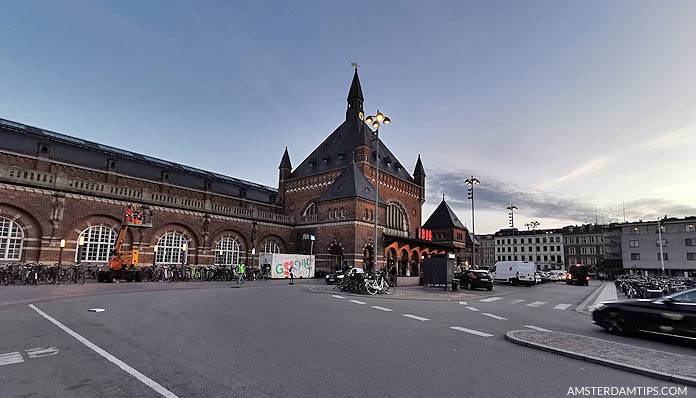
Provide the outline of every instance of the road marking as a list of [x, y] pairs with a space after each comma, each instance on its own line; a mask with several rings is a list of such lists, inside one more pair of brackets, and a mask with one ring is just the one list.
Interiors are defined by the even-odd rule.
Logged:
[[551, 330], [535, 326], [531, 325], [523, 325], [524, 327], [535, 330], [540, 331], [544, 331], [551, 332]]
[[344, 296], [336, 295], [332, 295], [332, 297], [340, 299], [346, 298]]
[[538, 307], [542, 305], [548, 303], [546, 302], [540, 301], [536, 301], [531, 303], [526, 305], [526, 306], [533, 307]]
[[451, 329], [456, 330], [463, 332], [472, 334], [483, 337], [491, 337], [494, 335], [487, 333], [471, 329], [460, 327], [454, 326], [456, 327], [450, 327]]
[[49, 347], [47, 348], [39, 347], [37, 348], [33, 348], [25, 351], [29, 357], [31, 359], [44, 357], [56, 355], [60, 350], [55, 347]]
[[472, 311], [479, 311], [478, 309], [474, 307], [469, 306], [467, 307], [466, 308]]
[[494, 319], [501, 320], [508, 320], [507, 318], [499, 316], [494, 314], [488, 313], [482, 313], [482, 315], [487, 316]]
[[104, 310], [106, 309], [99, 308], [94, 308], [87, 310], [90, 312], [95, 312], [97, 313], [106, 311]]
[[478, 301], [485, 302], [492, 302], [504, 299], [501, 297], [489, 297], [491, 298], [482, 299]]
[[417, 320], [422, 321], [429, 321], [430, 319], [414, 315], [410, 314], [401, 314], [405, 317], [406, 317]]
[[1, 366], [20, 363], [24, 362], [24, 360], [22, 356], [19, 352], [12, 352], [10, 353], [0, 354], [0, 366]]
[[511, 304], [515, 304], [520, 303], [526, 301], [523, 299], [516, 299], [514, 300], [513, 301], [512, 299]]
[[372, 306], [372, 308], [387, 312], [392, 312], [393, 310], [388, 308], [377, 306]]
[[360, 304], [363, 305], [367, 303], [361, 301], [355, 300], [348, 300], [351, 302], [356, 304]]
[[60, 322], [42, 311], [32, 304], [28, 306], [40, 315], [73, 337], [80, 342], [134, 377], [161, 395], [168, 398], [178, 398], [176, 395], [159, 384], [138, 371], [106, 351], [91, 342], [82, 336], [72, 330]]
[[465, 301], [459, 301], [460, 306], [461, 305], [468, 306], [468, 303]]
[[555, 306], [554, 305], [553, 309], [564, 310], [565, 310], [571, 306], [573, 304], [559, 304]]

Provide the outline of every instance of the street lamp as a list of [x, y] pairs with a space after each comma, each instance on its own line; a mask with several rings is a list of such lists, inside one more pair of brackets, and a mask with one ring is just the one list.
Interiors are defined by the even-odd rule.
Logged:
[[63, 251], [66, 245], [66, 241], [65, 239], [61, 239], [60, 244], [59, 257], [58, 261], [58, 265], [59, 267], [62, 266], [62, 261]]
[[254, 246], [251, 251], [251, 266], [253, 270], [254, 264], [254, 259], [256, 251]]
[[186, 262], [186, 252], [188, 248], [188, 246], [186, 242], [183, 242], [181, 248], [182, 253], [181, 258], [181, 265], [184, 266]]
[[465, 180], [465, 184], [469, 185], [468, 192], [468, 198], [471, 199], [472, 223], [472, 242], [473, 246], [472, 257], [472, 268], [476, 269], [476, 244], [475, 227], [474, 192], [474, 186], [481, 183], [480, 181], [472, 175], [471, 178]]
[[541, 223], [535, 220], [534, 220], [529, 223], [526, 223], [525, 226], [532, 229], [534, 232], [534, 251], [532, 255], [532, 261], [536, 255], [537, 248], [536, 237], [536, 229], [540, 224]]
[[158, 249], [159, 249], [157, 243], [155, 246], [154, 244], [153, 250], [154, 254], [153, 255], [153, 264], [152, 262], [153, 270], [156, 266], [156, 260]]
[[509, 220], [510, 226], [512, 230], [513, 242], [513, 259], [516, 254], [515, 234], [514, 225], [514, 211], [518, 209], [515, 205], [511, 204], [511, 205], [505, 208], [508, 210], [509, 216]]
[[85, 245], [85, 239], [84, 235], [81, 235], [78, 240], [78, 254], [77, 263], [80, 264], [81, 262], [81, 258], [83, 250], [83, 246]]
[[378, 110], [376, 116], [369, 116], [365, 118], [365, 122], [375, 128], [375, 132], [373, 134], [372, 140], [376, 142], [375, 147], [376, 158], [375, 187], [374, 220], [374, 229], [373, 252], [374, 261], [373, 270], [376, 273], [378, 261], [378, 214], [379, 182], [379, 164], [380, 160], [379, 155], [379, 128], [381, 124], [388, 125], [392, 121]]

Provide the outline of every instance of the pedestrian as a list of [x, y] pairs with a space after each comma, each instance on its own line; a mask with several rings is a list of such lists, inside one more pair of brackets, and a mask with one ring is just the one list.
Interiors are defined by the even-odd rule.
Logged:
[[289, 268], [289, 271], [290, 281], [289, 285], [294, 285], [294, 266], [292, 263]]
[[239, 263], [237, 268], [238, 274], [238, 279], [237, 284], [243, 284], [244, 282], [245, 270], [245, 266], [243, 263]]

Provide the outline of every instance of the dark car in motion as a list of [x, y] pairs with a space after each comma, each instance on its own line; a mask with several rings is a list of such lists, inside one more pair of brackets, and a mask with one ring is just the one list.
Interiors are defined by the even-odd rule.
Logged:
[[637, 331], [696, 339], [696, 289], [691, 289], [656, 299], [634, 299], [603, 302], [596, 307], [592, 314], [594, 323], [615, 334], [619, 334]]
[[581, 264], [577, 264], [569, 267], [566, 277], [566, 284], [583, 285], [588, 286], [590, 278], [588, 270], [586, 266]]
[[325, 278], [325, 283], [330, 285], [335, 284], [339, 282], [344, 278], [344, 274], [343, 271], [339, 270], [338, 271], [332, 272], [326, 275]]
[[460, 286], [465, 287], [470, 290], [477, 288], [485, 288], [489, 291], [493, 291], [493, 282], [490, 276], [488, 271], [484, 270], [466, 270], [458, 274], [459, 284]]

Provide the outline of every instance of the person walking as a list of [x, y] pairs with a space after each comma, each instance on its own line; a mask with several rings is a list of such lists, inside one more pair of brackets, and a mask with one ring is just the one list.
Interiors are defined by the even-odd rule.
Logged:
[[238, 279], [237, 284], [242, 284], [244, 283], [245, 271], [245, 266], [243, 263], [239, 263], [237, 269], [238, 275]]
[[289, 271], [290, 281], [289, 285], [294, 285], [294, 266], [292, 263], [289, 268]]

